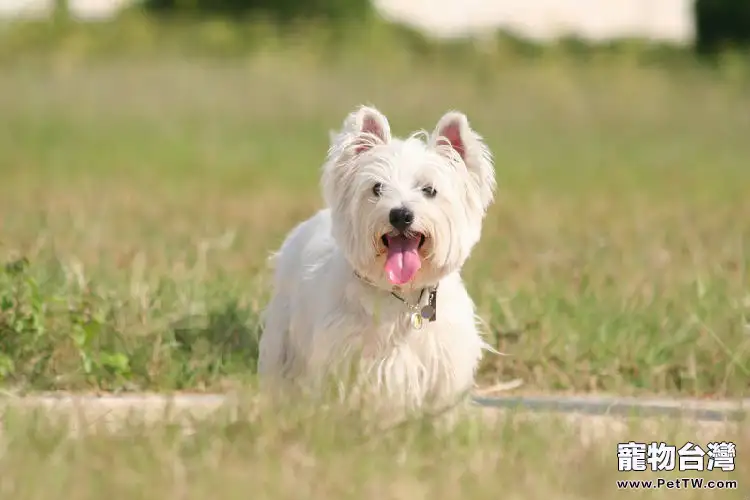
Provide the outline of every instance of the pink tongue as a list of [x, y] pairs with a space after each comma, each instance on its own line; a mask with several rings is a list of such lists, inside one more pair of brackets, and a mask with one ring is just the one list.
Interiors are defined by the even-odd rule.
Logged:
[[393, 284], [398, 285], [402, 285], [410, 281], [421, 267], [421, 262], [418, 252], [418, 248], [420, 240], [419, 236], [408, 238], [402, 235], [394, 236], [387, 236], [388, 242], [388, 254], [386, 259], [385, 268], [389, 281]]

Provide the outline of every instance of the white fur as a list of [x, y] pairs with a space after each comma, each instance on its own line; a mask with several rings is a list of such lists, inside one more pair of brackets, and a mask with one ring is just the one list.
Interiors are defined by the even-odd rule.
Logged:
[[[327, 207], [292, 230], [275, 257], [274, 293], [264, 315], [265, 328], [260, 341], [259, 374], [263, 380], [286, 381], [297, 387], [321, 391], [325, 380], [332, 377], [344, 395], [357, 391], [383, 403], [413, 410], [450, 405], [473, 387], [475, 373], [484, 348], [488, 348], [479, 333], [474, 305], [458, 273], [479, 240], [483, 220], [496, 188], [490, 152], [460, 112], [449, 112], [441, 118], [431, 135], [422, 131], [402, 140], [392, 138], [387, 118], [374, 108], [361, 106], [347, 117], [340, 133], [333, 134], [322, 177], [322, 187]], [[391, 230], [388, 211], [405, 204], [415, 212], [413, 229], [428, 236], [421, 250], [422, 267], [412, 282], [397, 289], [397, 293], [414, 305], [423, 288], [437, 285], [437, 319], [417, 331], [409, 324], [409, 308], [390, 293], [394, 289], [384, 275], [384, 248], [379, 236]], [[434, 187], [438, 194], [431, 199], [421, 191], [426, 184]], [[382, 183], [381, 197], [373, 195], [373, 184]]]

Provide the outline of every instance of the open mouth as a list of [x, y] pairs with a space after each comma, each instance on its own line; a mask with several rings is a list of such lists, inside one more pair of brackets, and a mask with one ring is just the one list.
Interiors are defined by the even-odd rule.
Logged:
[[387, 250], [387, 254], [385, 264], [385, 272], [388, 279], [393, 285], [402, 285], [407, 283], [413, 279], [421, 267], [421, 259], [419, 252], [425, 242], [426, 238], [424, 234], [417, 232], [409, 232], [405, 233], [387, 233], [380, 238]]
[[410, 238], [414, 238], [418, 237], [419, 241], [417, 247], [419, 249], [421, 249], [425, 242], [426, 238], [424, 234], [416, 232], [416, 233], [405, 234], [401, 233], [394, 236], [387, 234], [383, 234], [381, 237], [381, 241], [386, 248], [389, 248], [389, 239], [396, 237]]

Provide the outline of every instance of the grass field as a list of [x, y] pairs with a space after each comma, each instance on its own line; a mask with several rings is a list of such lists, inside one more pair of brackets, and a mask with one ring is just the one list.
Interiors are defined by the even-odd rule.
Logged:
[[[2, 255], [8, 259], [26, 257], [31, 265], [19, 274], [5, 273], [4, 301], [24, 310], [3, 312], [2, 329], [21, 330], [27, 341], [5, 339], [5, 382], [15, 388], [217, 388], [253, 373], [258, 319], [268, 288], [264, 260], [291, 227], [321, 205], [317, 182], [330, 128], [338, 127], [346, 113], [361, 102], [373, 103], [388, 115], [397, 134], [432, 126], [449, 107], [463, 109], [494, 150], [500, 189], [480, 243], [464, 272], [474, 298], [504, 357], [488, 356], [483, 369], [484, 380], [522, 378], [528, 390], [555, 390], [676, 393], [705, 396], [744, 395], [750, 368], [748, 246], [749, 117], [750, 93], [742, 82], [700, 69], [645, 66], [618, 59], [579, 61], [553, 57], [509, 60], [488, 55], [457, 63], [423, 63], [392, 47], [377, 60], [371, 54], [346, 54], [330, 62], [300, 42], [229, 59], [184, 58], [173, 55], [89, 60], [61, 50], [47, 60], [17, 58], [0, 71], [0, 103], [3, 131], [0, 135]], [[34, 294], [13, 302], [15, 293]]]
[[[520, 378], [529, 392], [561, 391], [720, 397], [747, 395], [750, 376], [750, 226], [750, 140], [750, 88], [744, 66], [712, 71], [693, 64], [646, 65], [628, 57], [508, 57], [493, 50], [415, 55], [394, 42], [325, 55], [313, 44], [273, 45], [230, 57], [186, 57], [173, 48], [100, 56], [96, 39], [76, 34], [43, 55], [4, 51], [0, 71], [0, 255], [8, 263], [0, 276], [0, 376], [7, 391], [64, 390], [224, 390], [253, 382], [259, 317], [269, 290], [265, 259], [292, 226], [321, 206], [317, 182], [330, 130], [358, 103], [373, 103], [388, 116], [396, 134], [432, 127], [446, 109], [461, 108], [494, 150], [500, 191], [479, 244], [464, 273], [492, 340], [506, 356], [487, 356], [480, 375], [483, 385]], [[37, 421], [7, 422], [2, 469], [0, 496], [17, 499], [49, 497], [51, 491], [69, 498], [203, 498], [220, 490], [223, 497], [296, 498], [310, 487], [310, 497], [413, 498], [535, 498], [554, 493], [560, 498], [642, 498], [647, 492], [616, 491], [615, 436], [587, 446], [548, 422], [466, 432], [439, 439], [417, 424], [371, 443], [353, 427], [325, 419], [261, 419], [234, 435], [220, 419], [205, 424], [188, 441], [176, 439], [171, 425], [136, 427], [68, 443]], [[684, 498], [706, 498], [714, 492], [682, 491]], [[747, 478], [746, 460], [735, 474]], [[744, 498], [723, 490], [718, 498]], [[149, 30], [135, 33], [153, 42]]]

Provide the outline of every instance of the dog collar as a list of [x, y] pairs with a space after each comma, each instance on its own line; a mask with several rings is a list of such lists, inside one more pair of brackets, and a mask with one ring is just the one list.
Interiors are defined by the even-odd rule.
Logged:
[[[433, 287], [427, 287], [422, 289], [416, 304], [411, 304], [405, 299], [396, 293], [395, 289], [390, 291], [390, 294], [408, 307], [411, 311], [410, 320], [412, 327], [419, 330], [424, 326], [424, 319], [433, 323], [436, 319], [436, 304], [438, 284]], [[360, 274], [355, 269], [354, 275], [361, 280], [369, 285], [374, 286], [373, 282]], [[425, 293], [429, 289], [428, 301], [426, 305], [420, 306]]]

